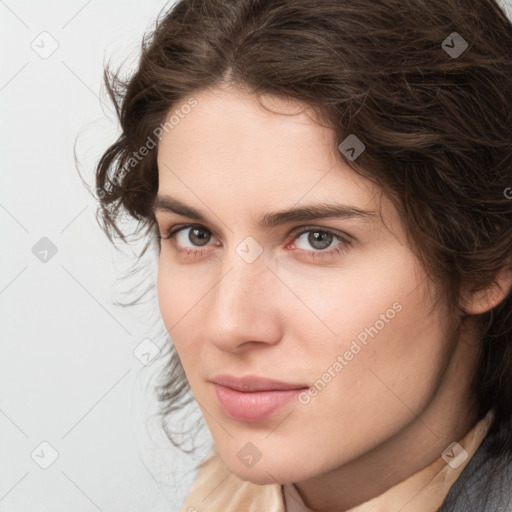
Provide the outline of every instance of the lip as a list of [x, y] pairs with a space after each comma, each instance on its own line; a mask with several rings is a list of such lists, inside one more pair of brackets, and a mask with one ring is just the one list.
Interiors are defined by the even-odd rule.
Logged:
[[216, 394], [219, 404], [227, 416], [234, 420], [246, 422], [256, 422], [263, 421], [271, 416], [295, 398], [297, 394], [309, 387], [302, 384], [288, 383], [257, 376], [234, 377], [229, 375], [221, 375], [210, 380], [215, 386]]

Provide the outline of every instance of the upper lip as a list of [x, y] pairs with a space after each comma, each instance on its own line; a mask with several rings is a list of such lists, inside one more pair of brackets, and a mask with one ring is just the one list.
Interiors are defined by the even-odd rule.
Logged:
[[241, 377], [236, 377], [229, 375], [219, 375], [211, 379], [211, 382], [237, 391], [244, 392], [269, 391], [288, 390], [303, 389], [309, 387], [303, 384], [289, 383], [280, 381], [259, 376], [249, 375]]

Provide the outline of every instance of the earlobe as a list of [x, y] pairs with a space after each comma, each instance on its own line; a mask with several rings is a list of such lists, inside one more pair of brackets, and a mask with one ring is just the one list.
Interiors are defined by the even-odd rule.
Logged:
[[482, 314], [492, 309], [505, 299], [512, 289], [512, 268], [509, 266], [499, 271], [494, 282], [486, 288], [482, 290], [471, 292], [466, 289], [462, 295], [461, 306], [466, 313], [472, 315]]

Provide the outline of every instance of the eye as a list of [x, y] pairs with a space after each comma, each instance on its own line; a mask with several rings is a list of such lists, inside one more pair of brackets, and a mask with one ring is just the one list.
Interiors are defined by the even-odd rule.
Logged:
[[183, 226], [174, 226], [170, 229], [168, 231], [165, 236], [159, 236], [159, 238], [165, 240], [169, 239], [174, 241], [179, 250], [206, 246], [212, 239], [212, 234], [210, 230], [200, 225], [189, 225]]
[[345, 252], [352, 246], [352, 239], [347, 235], [323, 228], [313, 227], [309, 227], [306, 229], [302, 228], [302, 230], [294, 235], [291, 246], [295, 246], [295, 250], [299, 251], [301, 255], [314, 259], [328, 257]]
[[183, 228], [176, 233], [175, 239], [178, 245], [184, 246], [188, 243], [191, 243], [195, 247], [200, 247], [205, 245], [209, 242], [212, 237], [211, 231], [199, 226]]
[[[336, 238], [334, 234], [328, 231], [324, 231], [317, 229], [315, 230], [310, 230], [302, 233], [296, 240], [299, 244], [299, 248], [307, 250], [310, 249], [304, 245], [308, 244], [316, 250], [323, 250], [328, 248]], [[302, 243], [302, 247], [300, 246]]]

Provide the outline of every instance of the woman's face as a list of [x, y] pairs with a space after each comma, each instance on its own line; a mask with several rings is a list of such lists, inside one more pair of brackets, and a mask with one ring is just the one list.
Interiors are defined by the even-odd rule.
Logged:
[[162, 317], [178, 352], [191, 387], [226, 466], [242, 478], [259, 483], [299, 481], [338, 468], [389, 442], [396, 434], [408, 428], [436, 399], [453, 345], [449, 340], [446, 314], [441, 306], [432, 307], [437, 293], [406, 241], [404, 226], [391, 202], [373, 185], [337, 159], [333, 132], [316, 124], [294, 104], [268, 97], [264, 104], [287, 115], [266, 112], [252, 95], [218, 89], [196, 94], [197, 105], [162, 137], [158, 151], [159, 184], [156, 214], [161, 234], [181, 228], [171, 239], [162, 240], [158, 272], [158, 296]]

